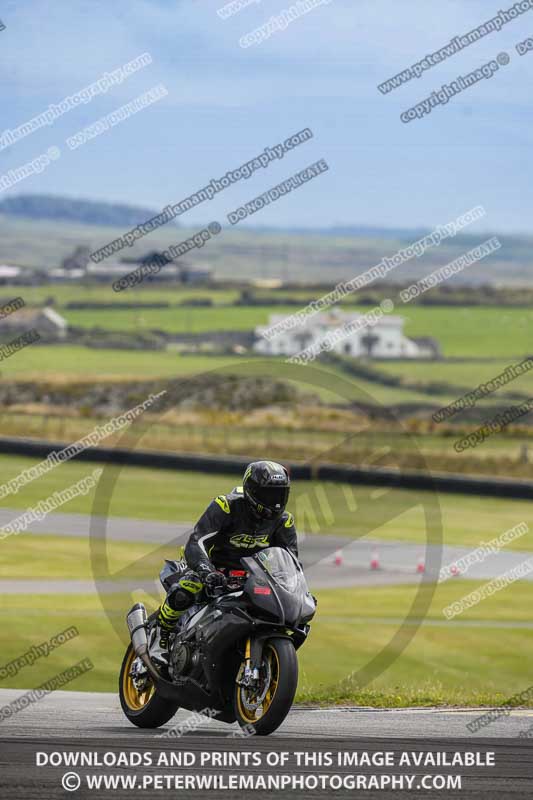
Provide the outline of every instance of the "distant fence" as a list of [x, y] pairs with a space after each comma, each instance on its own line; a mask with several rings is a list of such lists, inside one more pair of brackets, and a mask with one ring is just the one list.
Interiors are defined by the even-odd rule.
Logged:
[[[356, 434], [340, 430], [328, 430], [312, 428], [294, 428], [280, 427], [273, 424], [257, 427], [233, 426], [229, 424], [198, 424], [191, 422], [174, 424], [160, 419], [145, 424], [142, 419], [134, 424], [136, 434], [143, 431], [151, 435], [150, 448], [183, 452], [241, 455], [261, 449], [271, 449], [273, 444], [282, 442], [288, 451], [299, 452], [293, 458], [311, 458], [311, 455], [299, 455], [304, 450], [312, 454], [333, 449], [355, 459], [359, 449]], [[95, 423], [104, 424], [110, 420], [105, 416], [69, 417], [56, 414], [33, 413], [0, 409], [0, 429], [10, 436], [52, 441], [65, 438], [72, 442], [93, 430]], [[169, 448], [165, 445], [170, 437], [175, 446]]]
[[[295, 480], [317, 480], [421, 490], [430, 490], [442, 492], [516, 499], [533, 499], [533, 481], [512, 479], [476, 477], [439, 473], [425, 473], [417, 471], [386, 468], [358, 468], [347, 465], [320, 463], [293, 463], [284, 461]], [[248, 459], [240, 457], [212, 456], [187, 454], [181, 455], [155, 451], [97, 447], [80, 452], [75, 459], [84, 461], [173, 470], [189, 470], [202, 472], [241, 475]], [[0, 437], [0, 454], [5, 454], [45, 458], [51, 452], [66, 447], [70, 442], [52, 442], [11, 437]]]

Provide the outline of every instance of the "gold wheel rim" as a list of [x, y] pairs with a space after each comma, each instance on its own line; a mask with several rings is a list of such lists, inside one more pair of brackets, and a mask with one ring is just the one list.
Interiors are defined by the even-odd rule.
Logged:
[[244, 691], [248, 691], [243, 687], [237, 685], [237, 708], [242, 719], [251, 724], [256, 723], [265, 716], [272, 704], [279, 684], [279, 658], [276, 650], [270, 643], [267, 647], [265, 658], [269, 660], [271, 672], [271, 677], [268, 689], [262, 703], [262, 711], [259, 717], [256, 715], [256, 711], [250, 709], [246, 709], [242, 701], [242, 695]]
[[130, 675], [131, 668], [136, 656], [132, 647], [130, 647], [128, 657], [124, 669], [122, 683], [122, 691], [125, 702], [132, 711], [136, 711], [141, 710], [147, 706], [154, 692], [154, 686], [151, 680], [146, 690], [139, 692], [136, 688]]

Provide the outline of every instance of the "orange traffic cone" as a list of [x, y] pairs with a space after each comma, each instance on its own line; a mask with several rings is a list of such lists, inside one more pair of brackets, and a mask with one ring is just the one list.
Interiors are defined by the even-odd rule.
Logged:
[[376, 570], [380, 568], [379, 557], [378, 551], [374, 551], [372, 554], [370, 564], [370, 569], [372, 570]]
[[338, 567], [342, 566], [343, 560], [342, 550], [338, 549], [335, 553], [334, 560], [334, 565]]
[[424, 573], [425, 571], [425, 561], [423, 556], [420, 556], [417, 562], [416, 571], [418, 573]]

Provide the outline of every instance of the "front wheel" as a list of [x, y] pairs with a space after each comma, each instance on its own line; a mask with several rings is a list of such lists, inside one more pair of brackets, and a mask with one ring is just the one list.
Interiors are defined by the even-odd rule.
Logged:
[[[298, 679], [298, 662], [293, 643], [287, 638], [272, 638], [264, 644], [260, 686], [247, 686], [235, 685], [234, 706], [237, 720], [242, 727], [258, 735], [268, 735], [279, 727], [289, 712], [295, 696]], [[242, 667], [239, 674], [243, 672]]]
[[130, 643], [126, 651], [122, 664], [119, 681], [119, 694], [122, 710], [130, 722], [141, 728], [156, 728], [162, 726], [172, 718], [180, 706], [176, 703], [158, 696], [151, 678], [149, 676], [141, 687], [137, 688], [131, 674], [133, 664], [136, 659], [136, 655]]

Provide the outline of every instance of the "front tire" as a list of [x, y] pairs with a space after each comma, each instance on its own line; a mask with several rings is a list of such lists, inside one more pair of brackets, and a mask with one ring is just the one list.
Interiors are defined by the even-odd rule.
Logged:
[[285, 719], [291, 708], [296, 691], [298, 680], [298, 663], [295, 649], [291, 641], [285, 638], [271, 638], [265, 644], [263, 654], [263, 661], [264, 667], [270, 675], [269, 684], [263, 702], [254, 709], [254, 696], [250, 689], [235, 684], [234, 705], [235, 715], [241, 727], [258, 735], [268, 735], [277, 729]]
[[130, 675], [131, 668], [136, 656], [131, 643], [127, 649], [122, 663], [119, 681], [119, 695], [122, 709], [125, 715], [132, 724], [142, 728], [158, 728], [170, 720], [178, 710], [179, 704], [158, 696], [153, 683], [150, 678], [145, 691], [139, 692], [135, 686]]

